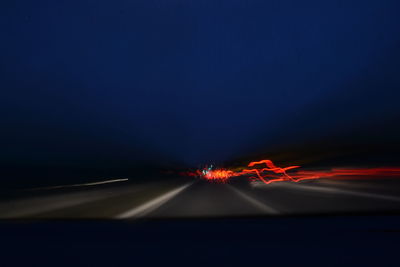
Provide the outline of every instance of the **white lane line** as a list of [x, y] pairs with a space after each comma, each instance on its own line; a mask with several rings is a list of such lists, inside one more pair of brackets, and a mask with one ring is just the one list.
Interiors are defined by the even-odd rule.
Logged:
[[190, 185], [194, 183], [188, 183], [184, 185], [174, 189], [158, 197], [139, 206], [122, 213], [116, 216], [115, 218], [120, 219], [126, 219], [132, 217], [140, 217], [145, 215], [161, 206], [174, 197], [190, 186]]
[[119, 182], [126, 181], [130, 180], [127, 178], [122, 178], [124, 179], [119, 179], [107, 180], [95, 182], [78, 184], [64, 185], [54, 186], [46, 187], [42, 187], [36, 188], [26, 189], [26, 191], [45, 190], [52, 189], [66, 188], [73, 187], [90, 186], [104, 184]]
[[322, 186], [302, 185], [298, 185], [293, 184], [289, 185], [286, 185], [293, 188], [313, 191], [323, 192], [335, 194], [341, 194], [358, 196], [360, 197], [373, 198], [392, 201], [396, 201], [396, 202], [400, 201], [400, 197], [393, 196], [389, 195], [384, 195], [380, 194], [363, 192], [357, 191], [340, 189], [329, 187]]
[[272, 214], [277, 214], [281, 213], [277, 210], [263, 203], [244, 193], [230, 185], [227, 186], [234, 192], [247, 201], [251, 203], [258, 208], [267, 213]]

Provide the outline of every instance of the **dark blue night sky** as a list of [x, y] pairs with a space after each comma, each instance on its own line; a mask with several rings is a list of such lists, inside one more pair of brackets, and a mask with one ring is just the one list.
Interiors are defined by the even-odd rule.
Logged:
[[299, 1], [295, 0], [259, 1], [128, 0], [120, 1], [5, 1], [0, 4], [1, 48], [0, 52], [1, 96], [1, 161], [10, 166], [82, 165], [141, 164], [151, 160], [181, 162], [191, 165], [230, 160], [248, 153], [300, 143], [306, 144], [332, 136], [343, 136], [366, 142], [378, 142], [382, 138], [390, 145], [398, 139], [395, 125], [399, 116], [400, 78], [400, 30], [399, 1]]

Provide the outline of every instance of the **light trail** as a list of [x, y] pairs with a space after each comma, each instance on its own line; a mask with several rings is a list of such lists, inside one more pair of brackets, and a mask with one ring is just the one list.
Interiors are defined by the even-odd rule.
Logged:
[[[295, 181], [292, 177], [287, 174], [287, 171], [293, 169], [301, 167], [299, 166], [291, 166], [283, 168], [277, 166], [270, 160], [262, 160], [248, 163], [248, 167], [253, 167], [257, 165], [265, 164], [267, 166], [264, 168], [260, 168], [244, 169], [239, 172], [235, 172], [230, 170], [222, 169], [213, 169], [211, 164], [211, 167], [204, 168], [203, 170], [197, 170], [197, 175], [207, 180], [225, 183], [231, 178], [233, 177], [251, 174], [256, 174], [256, 177], [249, 177], [252, 178], [257, 178], [267, 184], [276, 181], [287, 181], [285, 180]], [[278, 174], [282, 176], [277, 178], [267, 180], [266, 177], [271, 177], [271, 173]], [[270, 172], [270, 175], [262, 175], [266, 172]], [[193, 174], [189, 176], [194, 176]]]
[[[234, 171], [226, 169], [214, 169], [212, 165], [196, 172], [186, 172], [181, 174], [191, 176], [197, 176], [209, 181], [225, 183], [231, 178], [241, 176], [248, 176], [249, 179], [255, 180], [259, 180], [266, 184], [270, 184], [275, 182], [284, 181], [299, 182], [305, 180], [312, 180], [324, 178], [333, 178], [352, 179], [384, 177], [400, 177], [400, 168], [396, 167], [390, 168], [386, 167], [376, 168], [356, 168], [352, 169], [348, 168], [335, 168], [323, 171], [307, 170], [296, 170], [302, 166], [295, 166], [281, 167], [277, 166], [269, 159], [250, 162], [247, 167], [253, 167], [251, 168], [245, 168], [240, 171]], [[290, 175], [286, 172], [291, 171]]]
[[85, 183], [77, 184], [63, 185], [44, 187], [40, 187], [28, 189], [24, 190], [26, 191], [47, 190], [56, 189], [67, 188], [74, 187], [78, 187], [89, 186], [105, 184], [112, 183], [127, 181], [130, 179], [126, 178], [121, 178], [123, 179], [118, 179], [106, 180], [95, 182]]

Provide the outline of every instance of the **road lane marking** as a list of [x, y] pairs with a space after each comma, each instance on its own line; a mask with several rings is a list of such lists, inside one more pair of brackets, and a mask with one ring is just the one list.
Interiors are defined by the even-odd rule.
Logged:
[[132, 217], [141, 217], [158, 208], [173, 198], [194, 183], [186, 183], [184, 185], [174, 189], [143, 204], [120, 214], [115, 217], [117, 219], [126, 219]]
[[241, 191], [230, 185], [228, 185], [229, 188], [238, 195], [247, 201], [251, 203], [258, 208], [267, 213], [272, 214], [279, 214], [280, 212], [273, 208], [261, 202], [246, 194]]
[[289, 186], [293, 188], [306, 190], [313, 191], [323, 192], [335, 194], [335, 193], [340, 194], [359, 196], [360, 197], [373, 198], [392, 201], [396, 201], [396, 202], [400, 201], [400, 198], [395, 196], [378, 194], [374, 193], [361, 192], [359, 191], [347, 190], [335, 188], [323, 186], [303, 185], [293, 185], [295, 184], [288, 185], [288, 184], [285, 186]]

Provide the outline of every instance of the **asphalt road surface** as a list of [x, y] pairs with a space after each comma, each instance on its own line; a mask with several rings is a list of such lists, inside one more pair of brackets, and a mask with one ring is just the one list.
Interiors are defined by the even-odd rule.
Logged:
[[0, 201], [0, 219], [124, 219], [128, 220], [140, 218], [203, 218], [218, 217], [263, 216], [329, 214], [363, 212], [396, 212], [400, 210], [400, 184], [398, 179], [361, 180], [316, 180], [297, 183], [289, 182], [279, 182], [267, 185], [259, 182], [218, 184], [188, 178], [141, 184], [135, 184], [129, 181], [116, 181], [111, 183], [85, 184], [67, 187], [42, 188], [4, 197]]

